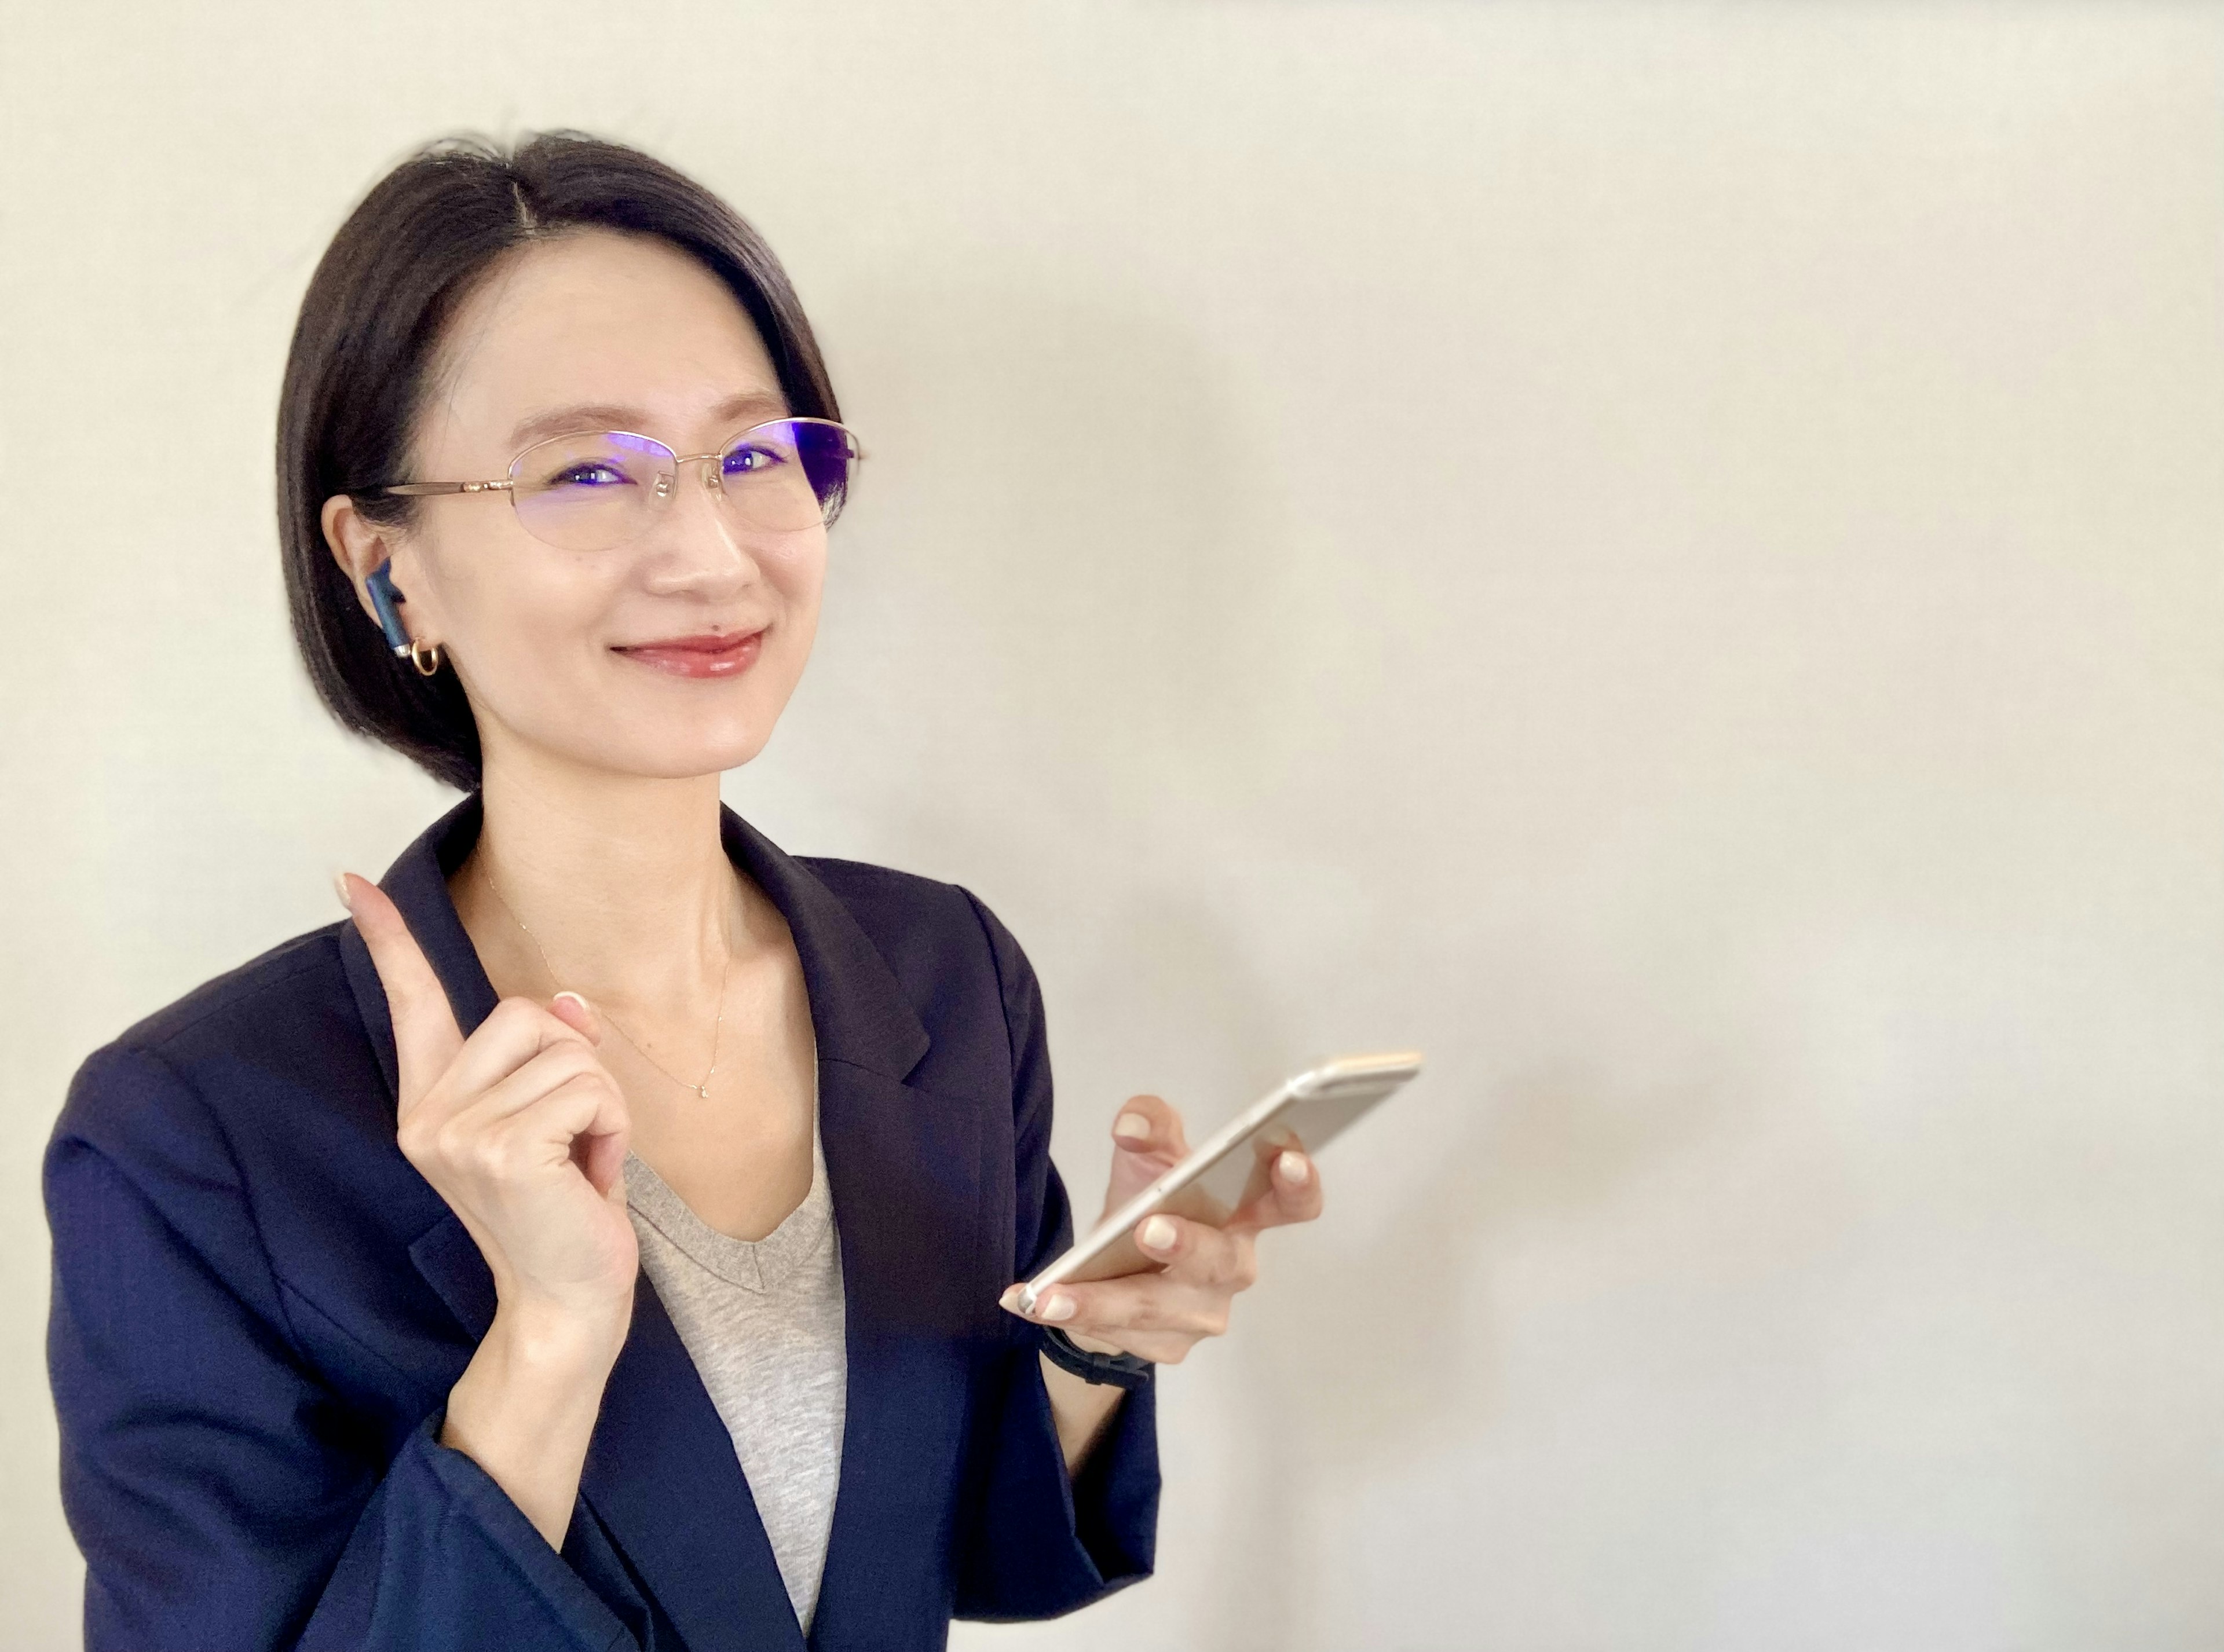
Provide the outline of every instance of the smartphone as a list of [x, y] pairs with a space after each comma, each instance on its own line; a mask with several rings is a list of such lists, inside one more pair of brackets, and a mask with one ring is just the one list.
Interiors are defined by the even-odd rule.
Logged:
[[1133, 1242], [1132, 1229], [1146, 1217], [1160, 1210], [1217, 1226], [1269, 1187], [1273, 1159], [1290, 1147], [1312, 1156], [1418, 1073], [1422, 1056], [1414, 1051], [1336, 1057], [1295, 1075], [1248, 1108], [1096, 1226], [1023, 1286], [1018, 1304], [1030, 1313], [1041, 1293], [1053, 1284], [1115, 1277], [1158, 1266]]

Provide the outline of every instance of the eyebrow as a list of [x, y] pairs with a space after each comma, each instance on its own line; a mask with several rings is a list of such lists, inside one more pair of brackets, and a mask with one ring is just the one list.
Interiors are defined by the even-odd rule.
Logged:
[[[577, 404], [529, 415], [515, 428], [509, 441], [513, 449], [521, 449], [546, 437], [588, 430], [618, 429], [645, 435], [651, 416], [640, 407], [610, 403]], [[715, 406], [709, 416], [720, 426], [745, 418], [767, 419], [787, 416], [786, 399], [774, 392], [755, 390], [737, 394]]]

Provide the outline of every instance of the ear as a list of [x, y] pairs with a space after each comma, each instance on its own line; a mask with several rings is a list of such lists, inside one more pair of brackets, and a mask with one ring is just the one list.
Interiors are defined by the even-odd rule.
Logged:
[[327, 546], [353, 588], [359, 606], [375, 624], [379, 620], [366, 583], [370, 574], [392, 559], [401, 543], [393, 531], [363, 516], [351, 495], [337, 494], [325, 501], [320, 511], [320, 523]]

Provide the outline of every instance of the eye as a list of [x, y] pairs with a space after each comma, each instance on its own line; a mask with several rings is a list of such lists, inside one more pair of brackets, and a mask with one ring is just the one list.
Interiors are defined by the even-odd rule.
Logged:
[[623, 470], [608, 462], [588, 460], [567, 464], [548, 477], [544, 485], [548, 488], [578, 488], [596, 489], [627, 485], [634, 480]]
[[743, 476], [762, 473], [787, 463], [787, 457], [773, 447], [749, 442], [728, 451], [722, 462], [722, 471], [727, 476]]

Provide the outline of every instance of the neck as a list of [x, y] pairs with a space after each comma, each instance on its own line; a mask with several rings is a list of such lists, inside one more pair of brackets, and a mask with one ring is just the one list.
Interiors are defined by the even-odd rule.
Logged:
[[714, 990], [749, 924], [742, 885], [723, 850], [717, 774], [677, 779], [646, 779], [534, 764], [490, 760], [482, 782], [483, 820], [477, 844], [452, 883], [458, 911], [483, 955], [528, 961], [527, 976], [556, 975], [557, 984], [614, 1006], [692, 1004]]

